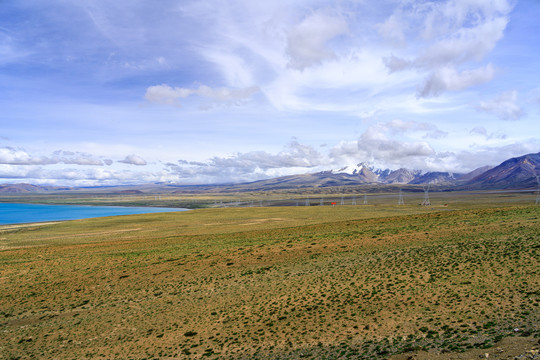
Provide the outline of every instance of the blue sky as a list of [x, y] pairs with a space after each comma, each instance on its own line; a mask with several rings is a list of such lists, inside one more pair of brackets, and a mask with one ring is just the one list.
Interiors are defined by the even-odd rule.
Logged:
[[495, 165], [509, 158], [540, 151], [540, 2], [536, 0], [447, 0], [443, 1], [383, 0], [296, 0], [265, 2], [238, 0], [126, 1], [27, 0], [0, 2], [0, 183], [24, 182], [59, 185], [103, 185], [169, 182], [188, 184], [250, 181], [275, 176], [333, 169], [364, 162], [379, 168], [466, 172], [484, 165]]

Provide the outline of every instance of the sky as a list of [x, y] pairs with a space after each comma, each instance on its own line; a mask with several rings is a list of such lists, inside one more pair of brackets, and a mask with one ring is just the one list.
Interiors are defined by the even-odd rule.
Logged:
[[158, 182], [188, 184], [244, 182], [285, 175], [317, 172], [362, 163], [381, 169], [407, 168], [425, 171], [468, 172], [485, 165], [495, 165], [510, 158], [540, 151], [540, 0], [281, 0], [260, 2], [248, 0], [47, 0], [0, 1], [0, 182], [79, 186], [138, 184]]

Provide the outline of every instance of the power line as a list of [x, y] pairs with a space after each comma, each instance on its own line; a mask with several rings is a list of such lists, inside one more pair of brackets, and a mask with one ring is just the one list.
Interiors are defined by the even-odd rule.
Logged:
[[430, 185], [428, 184], [427, 186], [423, 186], [424, 192], [424, 199], [422, 203], [423, 206], [429, 206], [431, 205], [429, 197], [429, 191]]
[[536, 196], [535, 206], [536, 205], [540, 204], [540, 179], [539, 175], [538, 175], [535, 167], [534, 166], [531, 170], [532, 174], [536, 179], [537, 183]]
[[400, 189], [399, 194], [398, 205], [404, 205], [403, 195], [402, 193], [402, 189]]

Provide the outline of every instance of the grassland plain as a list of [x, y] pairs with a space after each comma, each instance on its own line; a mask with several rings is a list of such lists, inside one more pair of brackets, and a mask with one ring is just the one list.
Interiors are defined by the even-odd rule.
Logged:
[[497, 341], [508, 336], [539, 336], [539, 296], [540, 206], [495, 206], [487, 208], [463, 209], [409, 206], [363, 206], [207, 209], [181, 213], [168, 213], [81, 220], [46, 225], [1, 227], [0, 233], [0, 359], [52, 358], [56, 359], [101, 358], [208, 358], [212, 359], [383, 358], [412, 350], [451, 351], [490, 347]]

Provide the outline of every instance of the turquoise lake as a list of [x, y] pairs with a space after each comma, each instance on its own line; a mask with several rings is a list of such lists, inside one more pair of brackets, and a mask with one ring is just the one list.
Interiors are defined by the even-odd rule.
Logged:
[[111, 216], [152, 213], [184, 211], [189, 209], [175, 208], [143, 207], [96, 206], [60, 205], [23, 204], [15, 203], [0, 203], [0, 225], [41, 222], [71, 220]]

